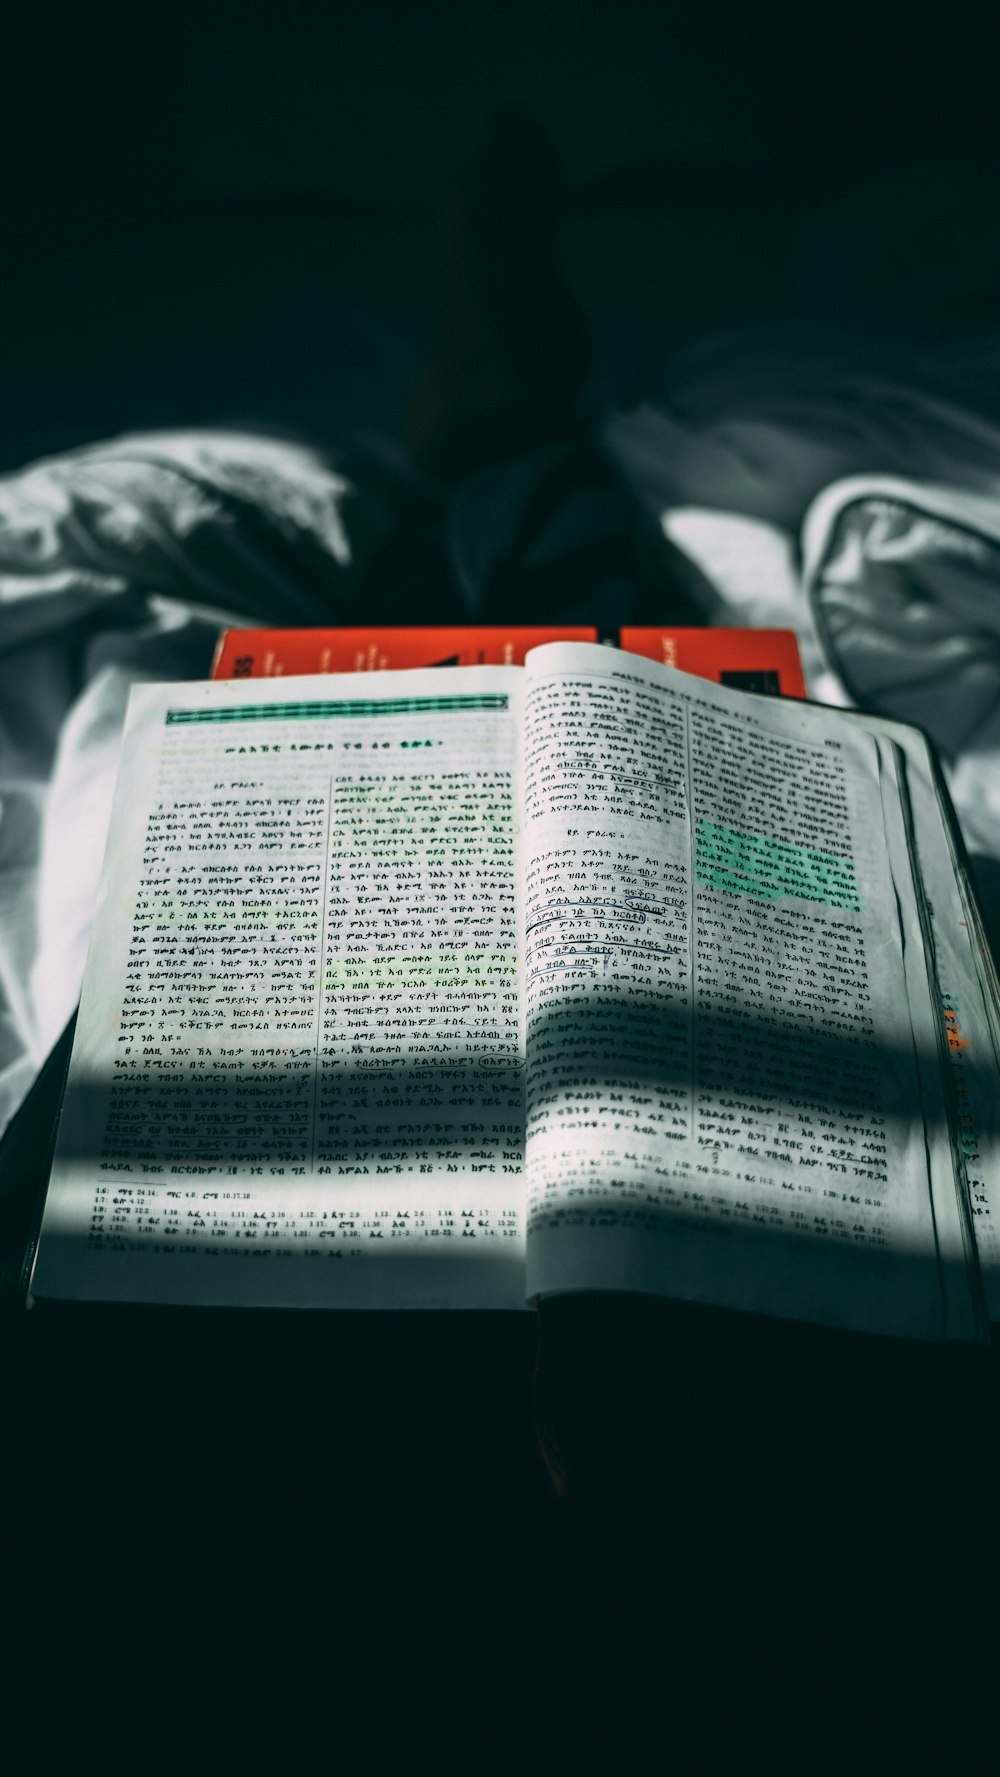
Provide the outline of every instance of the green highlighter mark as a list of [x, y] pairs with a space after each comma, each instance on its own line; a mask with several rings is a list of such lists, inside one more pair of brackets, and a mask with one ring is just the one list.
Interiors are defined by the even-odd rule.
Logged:
[[861, 905], [851, 861], [842, 856], [701, 821], [696, 830], [695, 872], [698, 882], [761, 900], [775, 900], [784, 895], [856, 912]]

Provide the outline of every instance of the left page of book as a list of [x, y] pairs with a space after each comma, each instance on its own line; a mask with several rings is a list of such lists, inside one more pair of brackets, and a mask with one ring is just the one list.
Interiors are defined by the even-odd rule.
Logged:
[[478, 668], [276, 680], [136, 687], [132, 696], [59, 1136], [31, 1287], [32, 1297], [257, 1306], [524, 1308], [523, 1051], [519, 951], [520, 669]]

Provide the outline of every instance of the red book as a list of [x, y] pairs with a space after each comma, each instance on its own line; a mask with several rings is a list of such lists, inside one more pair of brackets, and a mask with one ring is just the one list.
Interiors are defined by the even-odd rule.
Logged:
[[666, 628], [658, 627], [623, 627], [620, 631], [621, 648], [732, 688], [802, 698], [807, 696], [795, 634], [792, 630], [733, 628]]
[[[553, 640], [597, 642], [597, 629], [585, 626], [439, 626], [433, 627], [359, 628], [231, 629], [221, 635], [212, 670], [212, 678], [250, 678], [438, 666], [488, 664], [522, 665], [528, 649]], [[654, 627], [623, 627], [619, 633], [621, 648], [735, 688], [786, 696], [807, 696], [794, 632], [774, 629], [672, 628]]]
[[211, 673], [212, 679], [247, 678], [439, 666], [487, 664], [522, 665], [527, 650], [542, 643], [561, 640], [597, 642], [598, 634], [594, 627], [483, 627], [443, 626], [439, 627], [256, 629], [226, 630], [220, 638]]

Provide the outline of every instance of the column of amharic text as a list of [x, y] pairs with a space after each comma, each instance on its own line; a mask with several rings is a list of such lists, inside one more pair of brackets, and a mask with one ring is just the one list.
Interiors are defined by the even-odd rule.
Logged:
[[852, 840], [847, 777], [837, 748], [768, 736], [757, 722], [691, 709], [691, 774], [695, 864], [696, 1124], [699, 1175], [704, 1181], [731, 1180], [771, 1196], [770, 1213], [830, 1239], [881, 1242], [885, 1239], [886, 1131], [892, 1108], [886, 1101], [865, 944], [865, 923]]
[[685, 797], [684, 711], [657, 690], [571, 675], [534, 685], [529, 692], [527, 718], [527, 958], [529, 1191], [533, 1226], [556, 1223], [597, 1197], [620, 1204], [643, 1198], [647, 1180], [672, 1176], [691, 1135], [690, 880]]
[[165, 770], [158, 799], [147, 819], [142, 868], [134, 899], [116, 1059], [100, 1164], [103, 1171], [229, 1176], [240, 1167], [267, 1177], [275, 1168], [306, 1166], [311, 1134], [311, 1082], [323, 897], [327, 798], [323, 793], [269, 793], [262, 787], [179, 794], [175, 775]]
[[[468, 769], [337, 774], [332, 785], [328, 899], [322, 971], [315, 1157], [317, 1172], [339, 1178], [393, 1179], [430, 1174], [500, 1175], [520, 1170], [523, 1124], [512, 757], [490, 764], [485, 750]], [[506, 729], [496, 735], [499, 753], [510, 752]]]

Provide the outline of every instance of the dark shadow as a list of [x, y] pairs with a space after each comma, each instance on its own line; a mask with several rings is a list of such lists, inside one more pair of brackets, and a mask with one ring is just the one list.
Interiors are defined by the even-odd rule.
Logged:
[[[5, 1317], [5, 1410], [18, 1444], [16, 1521], [38, 1539], [34, 1577], [89, 1573], [112, 1593], [142, 1572], [168, 1616], [189, 1621], [169, 1571], [190, 1576], [207, 1515], [218, 1528], [198, 1596], [224, 1622], [244, 1599], [250, 1613], [313, 1594], [340, 1598], [352, 1572], [364, 1588], [383, 1559], [427, 1596], [472, 1570], [498, 1616], [514, 1624], [530, 1590], [544, 1648], [555, 1634], [583, 1658], [624, 1614], [600, 1661], [606, 1683], [636, 1624], [655, 1618], [661, 1700], [679, 1691], [707, 1700], [725, 1668], [726, 1695], [741, 1708], [780, 1656], [783, 1723], [810, 1713], [837, 1657], [873, 1662], [891, 1694], [916, 1657], [933, 1659], [938, 1675], [970, 1660], [954, 1616], [975, 1640], [991, 1607], [990, 1527], [1000, 1471], [998, 1376], [994, 1350], [875, 1338], [699, 1307], [607, 1294], [545, 1302], [539, 1315], [306, 1313], [89, 1307]], [[7, 1284], [12, 1250], [44, 1185], [71, 1034], [68, 1030], [0, 1147], [0, 1199]], [[138, 1511], [148, 1527], [132, 1555], [113, 1528]]]
[[[477, 1178], [502, 1174], [504, 1150], [510, 1161], [523, 1115], [520, 1074], [508, 1057], [475, 1055], [420, 1065], [373, 1059], [318, 1076], [253, 1070], [246, 1056], [192, 1076], [186, 1049], [165, 1071], [122, 1072], [114, 1082], [79, 1081], [66, 1107], [60, 1138], [64, 1156], [96, 1162], [108, 1190], [102, 1228], [90, 1237], [96, 1253], [176, 1251], [212, 1242], [211, 1225], [232, 1164], [261, 1169], [245, 1182], [280, 1197], [304, 1176], [292, 1169], [321, 1167], [341, 1202], [337, 1224], [313, 1230], [306, 1244], [351, 1265], [375, 1250], [406, 1269], [434, 1264], [490, 1273], [508, 1263], [499, 1230], [477, 1208]], [[813, 1161], [804, 1153], [743, 1152], [719, 1135], [705, 1145], [703, 1174], [681, 1181], [723, 1199], [740, 1193], [717, 1175], [717, 1168], [751, 1164], [778, 1177], [772, 1223], [763, 1214], [732, 1221], [727, 1208], [712, 1209], [708, 1225], [724, 1272], [731, 1265], [744, 1277], [766, 1275], [769, 1263], [807, 1270], [827, 1253], [848, 1280], [871, 1274], [892, 1281], [900, 1300], [933, 1287], [934, 1261], [916, 1254], [887, 1264], [879, 1250], [851, 1237], [851, 1203], [827, 1202], [811, 1186]], [[580, 1044], [577, 1007], [543, 1006], [531, 1023], [536, 1055], [561, 1057], [555, 1076], [528, 1066], [527, 1128], [556, 1095], [624, 1080], [668, 1101], [679, 1064], [689, 1076], [687, 1013], [667, 1006], [646, 1007], [613, 992], [593, 994], [595, 1044]], [[815, 1033], [804, 1024], [777, 1032], [745, 1011], [699, 1013], [696, 1026], [699, 1049], [729, 1071], [715, 1083], [733, 1095], [775, 1101], [775, 1067], [786, 1067], [800, 1099], [809, 1079], [812, 1112], [863, 1113], [872, 1108], [857, 1040], [835, 1032]], [[3, 1276], [8, 1303], [23, 1297], [32, 1243], [28, 1236], [44, 1191], [70, 1034], [68, 1030], [0, 1147], [0, 1210], [4, 1237]], [[418, 1191], [422, 1165], [470, 1167], [462, 1185], [464, 1218], [449, 1236], [429, 1235], [421, 1258], [397, 1245], [389, 1219], [377, 1233], [350, 1212], [352, 1182]], [[628, 1221], [638, 1243], [669, 1241], [672, 1227], [690, 1225], [691, 1208], [656, 1195], [665, 1178], [640, 1174], [629, 1188], [597, 1171], [577, 1199], [537, 1223], [598, 1230]], [[292, 1228], [278, 1208], [219, 1245], [251, 1267], [298, 1265]], [[912, 1123], [912, 1053], [874, 1055], [889, 1165], [894, 1133]], [[170, 1193], [171, 1223], [159, 1203], [154, 1223], [139, 1222], [136, 1191], [153, 1185]], [[875, 1196], [881, 1187], [844, 1170], [844, 1195]], [[819, 1213], [844, 1224], [837, 1248], [813, 1229]], [[788, 1201], [810, 1213], [789, 1233]], [[483, 1127], [490, 1119], [502, 1133], [493, 1147], [484, 1146]], [[995, 1137], [1000, 1106], [992, 1103], [983, 1139]], [[952, 1090], [943, 1039], [937, 1062]], [[437, 1107], [442, 1129], [432, 1130]]]

